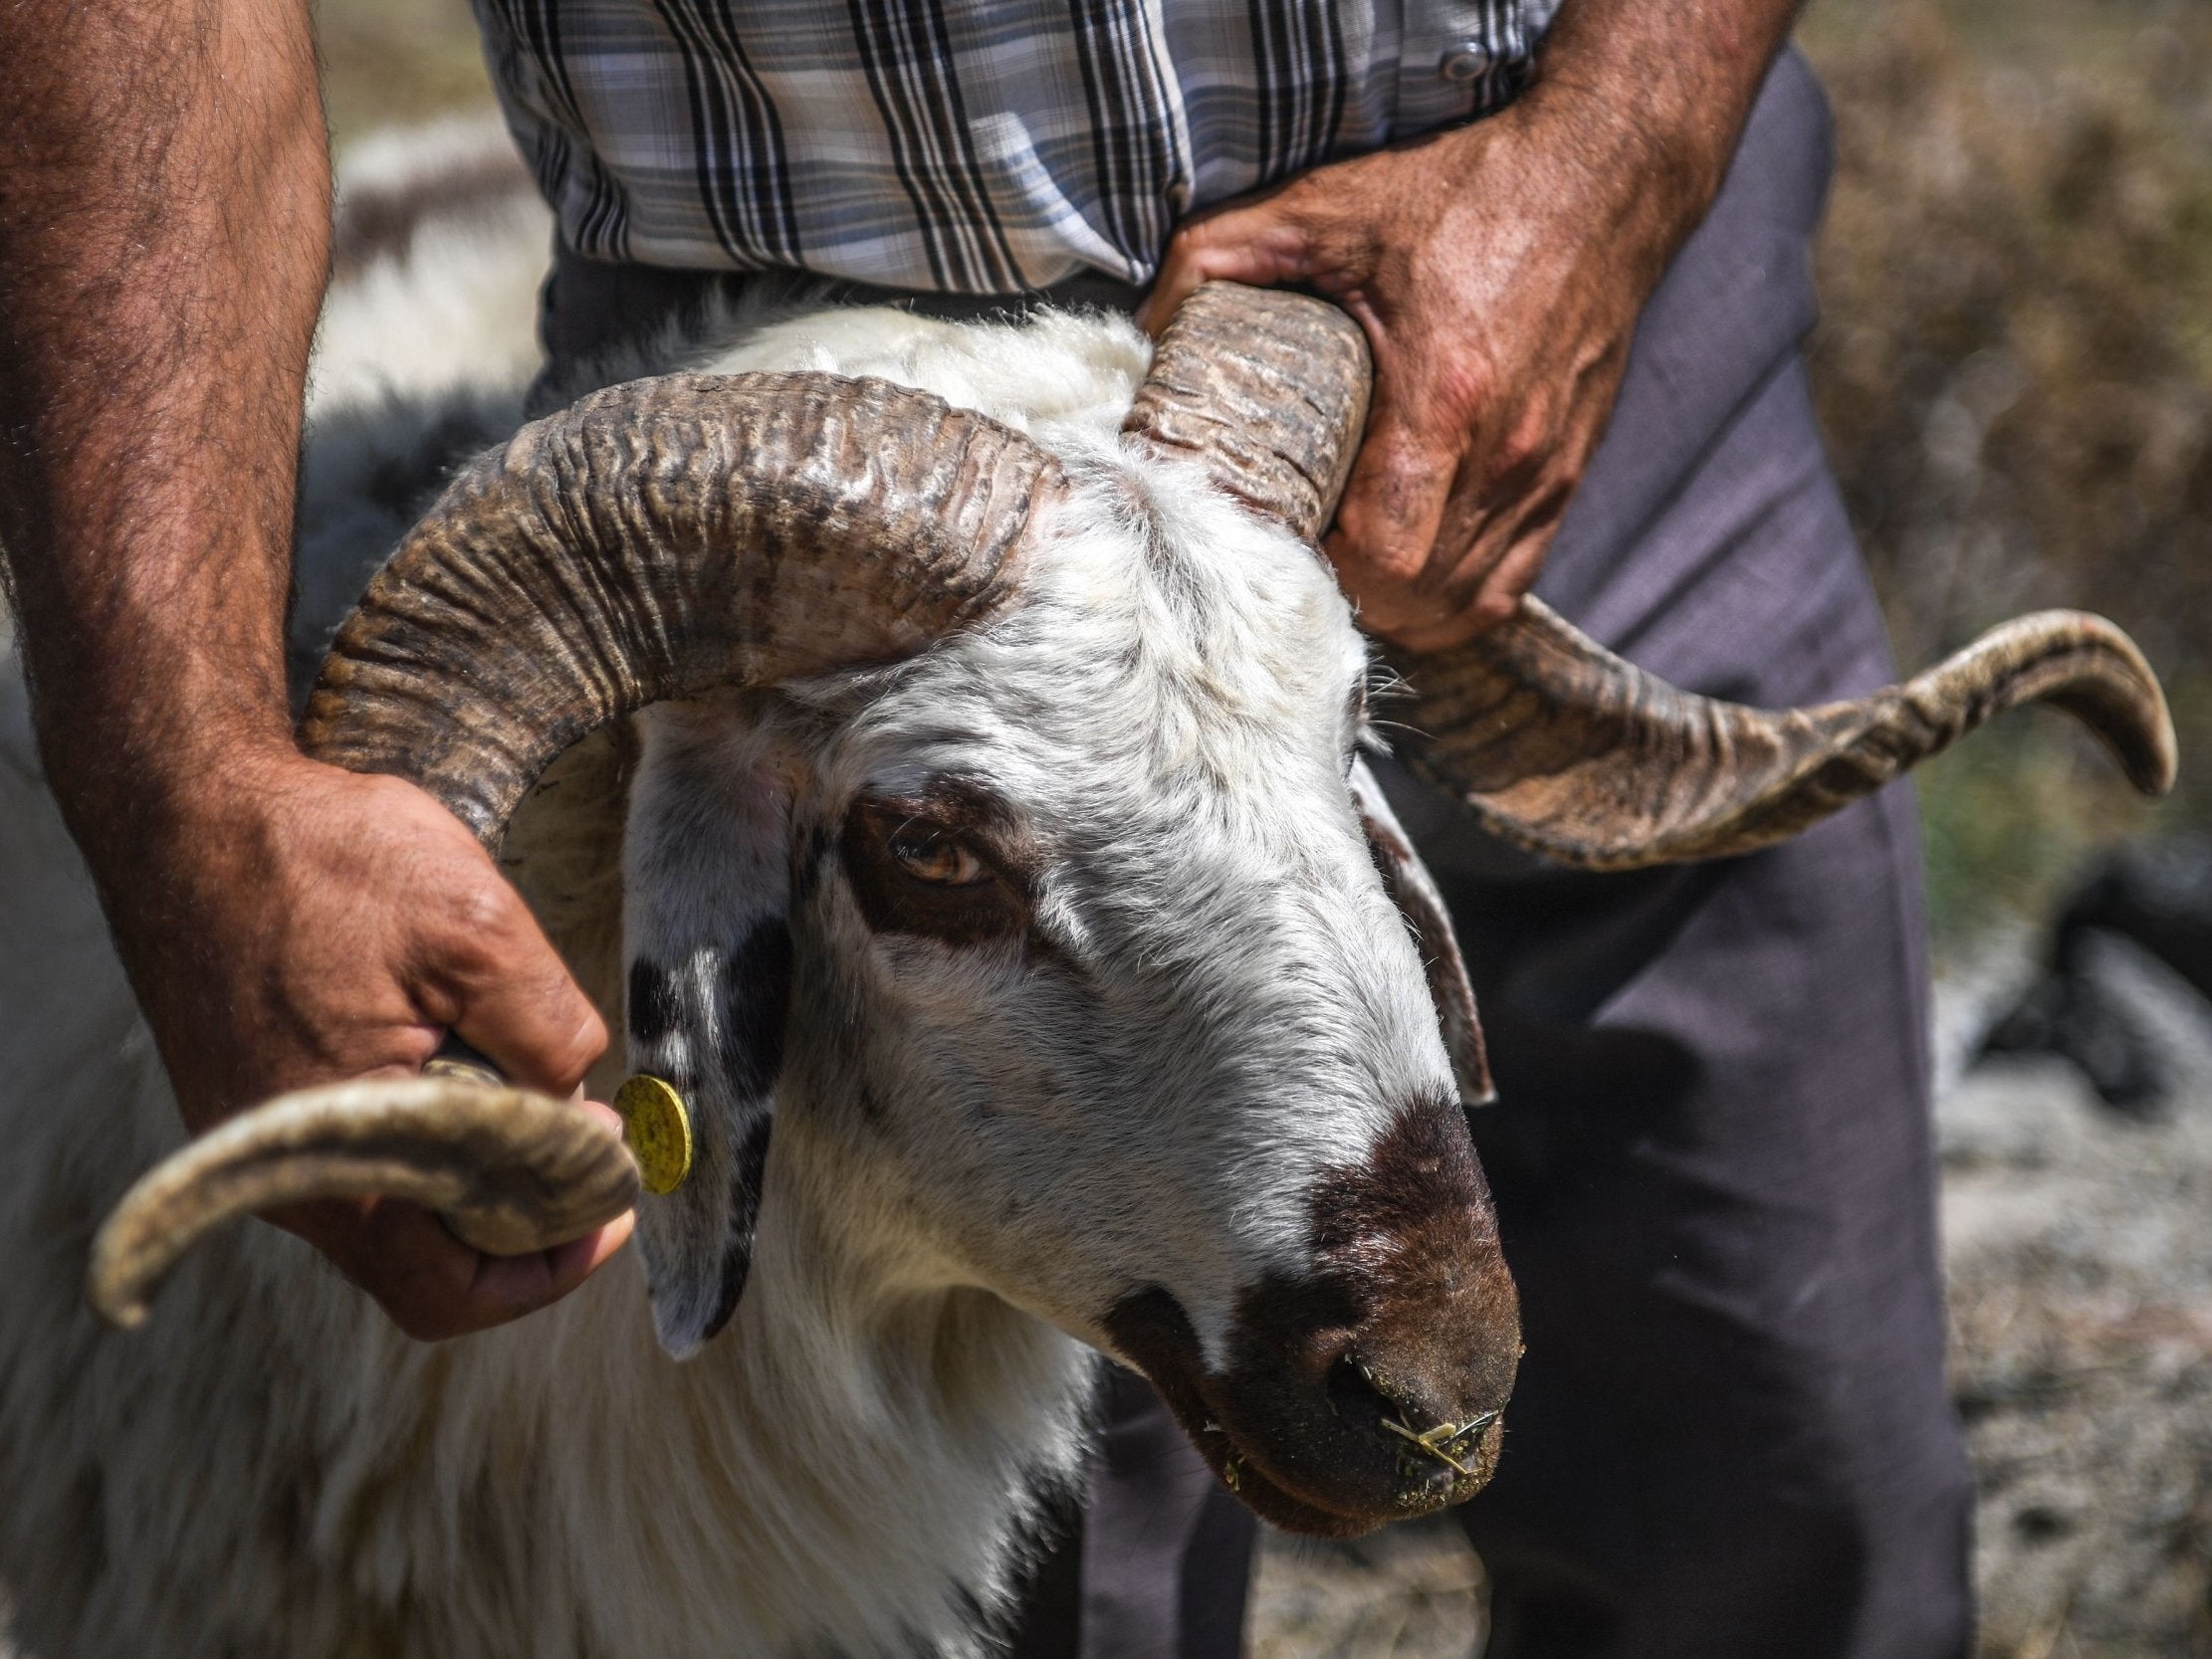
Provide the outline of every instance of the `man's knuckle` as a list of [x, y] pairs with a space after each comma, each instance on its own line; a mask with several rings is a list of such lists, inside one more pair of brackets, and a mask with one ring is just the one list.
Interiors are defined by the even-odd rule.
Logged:
[[1520, 592], [1493, 587], [1483, 590], [1466, 609], [1466, 614], [1484, 629], [1493, 628], [1511, 619], [1518, 609], [1520, 602]]
[[1370, 574], [1375, 581], [1391, 587], [1408, 587], [1418, 581], [1428, 568], [1429, 560], [1427, 550], [1410, 541], [1387, 538], [1371, 547], [1367, 561]]
[[1532, 407], [1525, 407], [1501, 428], [1491, 451], [1492, 473], [1501, 478], [1515, 478], [1535, 472], [1548, 460], [1555, 448], [1554, 427], [1542, 412]]
[[1358, 596], [1365, 609], [1388, 601], [1414, 584], [1427, 569], [1427, 550], [1390, 525], [1369, 522], [1352, 525], [1340, 544], [1335, 561], [1346, 587]]
[[1495, 401], [1496, 382], [1487, 365], [1470, 353], [1443, 351], [1431, 365], [1426, 407], [1431, 424], [1463, 438]]
[[464, 938], [488, 944], [505, 936], [514, 924], [517, 900], [513, 892], [495, 879], [466, 881], [452, 894], [448, 907], [449, 924], [453, 932]]
[[583, 1016], [566, 1038], [554, 1040], [547, 1045], [546, 1060], [552, 1071], [554, 1086], [564, 1091], [579, 1082], [604, 1050], [607, 1042], [606, 1027], [596, 1011], [586, 1005], [582, 1011]]

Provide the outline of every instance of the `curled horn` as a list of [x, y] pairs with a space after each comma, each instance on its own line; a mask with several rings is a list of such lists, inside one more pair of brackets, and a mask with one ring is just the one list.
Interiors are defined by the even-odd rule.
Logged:
[[143, 1323], [150, 1294], [182, 1255], [211, 1228], [236, 1215], [314, 1197], [390, 1195], [439, 1210], [464, 1242], [492, 1254], [524, 1254], [581, 1236], [630, 1206], [637, 1194], [637, 1169], [621, 1145], [596, 1120], [540, 1094], [437, 1077], [347, 1082], [285, 1096], [192, 1141], [137, 1184], [97, 1238], [87, 1286], [94, 1308], [123, 1329]]
[[[928, 395], [881, 382], [814, 375], [683, 376], [617, 385], [532, 426], [464, 472], [381, 571], [338, 633], [300, 727], [308, 753], [354, 770], [397, 773], [429, 789], [495, 851], [516, 806], [552, 759], [597, 726], [654, 702], [907, 657], [1007, 602], [1065, 481], [1055, 462], [1022, 435]], [[327, 1196], [393, 1195], [432, 1205], [467, 1243], [503, 1255], [553, 1247], [619, 1215], [637, 1196], [637, 1168], [613, 1133], [565, 1105], [436, 1062], [443, 1076], [348, 1083], [283, 1097], [236, 1119], [161, 1164], [126, 1194], [97, 1239], [87, 1294], [109, 1319], [133, 1324], [162, 1274], [208, 1228], [250, 1211]]]
[[1359, 327], [1335, 306], [1291, 293], [1216, 281], [1202, 286], [1182, 305], [1159, 342], [1149, 374], [1139, 389], [1123, 429], [1206, 466], [1217, 485], [1309, 543], [1317, 542], [1333, 514], [1350, 471], [1366, 416], [1373, 363]]
[[510, 814], [547, 763], [592, 729], [649, 703], [908, 657], [1010, 597], [1044, 503], [1064, 488], [1057, 464], [1027, 439], [982, 416], [885, 382], [805, 374], [662, 377], [609, 388], [530, 427], [460, 477], [373, 583], [338, 635], [302, 721], [308, 751], [353, 770], [395, 772], [421, 783], [494, 847]]
[[[1611, 870], [1739, 854], [1789, 837], [1885, 783], [2006, 709], [2046, 701], [2080, 718], [2110, 748], [2135, 787], [2152, 795], [2170, 788], [2177, 763], [2171, 723], [2158, 684], [2132, 642], [2105, 619], [2059, 610], [2013, 620], [1907, 684], [1859, 700], [1803, 710], [1764, 711], [1684, 693], [1633, 667], [1530, 598], [1513, 619], [1477, 639], [1443, 651], [1389, 653], [1414, 693], [1413, 732], [1401, 745], [1414, 767], [1457, 796], [1499, 837], [1562, 863]], [[1285, 293], [1210, 283], [1188, 301], [1166, 332], [1126, 429], [1205, 464], [1221, 488], [1313, 542], [1332, 515], [1365, 422], [1371, 364], [1359, 327], [1326, 303]]]
[[2170, 788], [2177, 765], [2173, 732], [2159, 684], [2128, 637], [2102, 617], [2055, 610], [2014, 619], [1907, 683], [1856, 700], [1799, 710], [1767, 711], [1685, 694], [1600, 648], [1539, 602], [1528, 598], [1514, 622], [1479, 640], [1440, 653], [1396, 655], [1418, 698], [1417, 729], [1402, 745], [1415, 769], [1455, 794], [1498, 837], [1564, 864], [1614, 870], [1742, 854], [1789, 838], [1930, 757], [2002, 712], [2032, 701], [2045, 701], [2076, 715], [2107, 745], [2136, 789], [2154, 795]]

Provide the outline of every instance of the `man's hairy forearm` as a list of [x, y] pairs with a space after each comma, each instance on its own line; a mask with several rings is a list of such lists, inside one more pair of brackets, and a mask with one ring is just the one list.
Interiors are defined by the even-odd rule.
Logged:
[[1647, 263], [1651, 282], [1699, 221], [1720, 187], [1756, 94], [1800, 7], [1801, 0], [1687, 0], [1683, 4], [1655, 5], [1649, 0], [1566, 0], [1540, 52], [1536, 81], [1521, 103], [1527, 117], [1545, 124], [1546, 141], [1614, 187], [1623, 202], [1624, 229], [1637, 244], [1622, 251]]
[[[528, 1086], [567, 1094], [604, 1046], [604, 1028], [522, 903], [461, 822], [413, 784], [318, 765], [293, 744], [282, 668], [292, 510], [307, 354], [326, 276], [330, 235], [328, 157], [305, 0], [0, 0], [0, 528], [50, 782], [97, 878], [120, 953], [190, 1128], [201, 1130], [276, 1092], [419, 1064], [454, 1029]], [[461, 1246], [427, 1211], [384, 1199], [298, 1205], [270, 1217], [312, 1241], [414, 1335], [437, 1338], [500, 1323], [564, 1294], [622, 1243], [622, 1224], [555, 1251], [493, 1261]]]
[[108, 819], [156, 816], [228, 758], [289, 743], [281, 648], [304, 372], [329, 255], [329, 167], [306, 6], [261, 0], [154, 0], [114, 6], [64, 0], [0, 0], [0, 528], [49, 773], [74, 826], [97, 842]]

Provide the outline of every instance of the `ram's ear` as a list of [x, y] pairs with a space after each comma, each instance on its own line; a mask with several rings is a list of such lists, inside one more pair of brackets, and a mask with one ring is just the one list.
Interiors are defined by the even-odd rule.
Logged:
[[747, 722], [730, 706], [663, 706], [641, 718], [643, 744], [624, 848], [628, 1050], [631, 1069], [665, 1078], [690, 1105], [694, 1146], [691, 1173], [673, 1192], [640, 1198], [637, 1231], [659, 1341], [675, 1356], [687, 1357], [724, 1326], [735, 1311], [750, 1269], [782, 1053], [793, 955], [788, 911], [788, 782]]
[[1349, 779], [1352, 798], [1386, 888], [1413, 929], [1463, 1101], [1468, 1106], [1488, 1105], [1495, 1097], [1473, 994], [1443, 898], [1389, 805], [1379, 783], [1364, 761], [1354, 760]]

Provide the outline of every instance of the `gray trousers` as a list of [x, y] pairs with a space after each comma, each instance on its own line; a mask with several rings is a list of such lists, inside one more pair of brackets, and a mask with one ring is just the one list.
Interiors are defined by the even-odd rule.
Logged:
[[[1723, 864], [1599, 877], [1543, 868], [1478, 836], [1437, 799], [1401, 779], [1401, 808], [1452, 907], [1486, 1028], [1501, 1102], [1471, 1119], [1523, 1302], [1526, 1348], [1497, 1480], [1459, 1513], [1494, 1578], [1495, 1656], [1934, 1659], [1970, 1651], [1969, 1481], [1946, 1389], [1929, 1125], [1924, 925], [1913, 802], [1903, 787], [1853, 808], [1791, 844]], [[1830, 175], [1830, 124], [1818, 85], [1793, 53], [1770, 76], [1722, 196], [1647, 308], [1616, 416], [1537, 589], [1602, 642], [1688, 689], [1768, 706], [1852, 696], [1892, 676], [1882, 630], [1814, 423], [1798, 344], [1814, 316], [1807, 253]]]
[[[1522, 1300], [1527, 1347], [1497, 1479], [1459, 1514], [1493, 1576], [1493, 1655], [1509, 1659], [1953, 1659], [1969, 1650], [1968, 1482], [1945, 1386], [1927, 1101], [1925, 950], [1912, 801], [1902, 787], [1850, 810], [1791, 845], [1722, 864], [1602, 877], [1560, 871], [1509, 853], [1402, 774], [1385, 781], [1455, 911], [1502, 1100], [1472, 1117]], [[1872, 689], [1891, 674], [1880, 623], [1814, 425], [1799, 348], [1814, 316], [1808, 254], [1831, 168], [1827, 109], [1813, 76], [1793, 53], [1770, 75], [1723, 192], [1646, 310], [1612, 425], [1551, 552], [1537, 591], [1597, 638], [1689, 689], [1767, 705], [1827, 699]], [[1106, 1385], [1102, 1447], [1085, 1510], [1039, 1572], [1014, 1649], [1024, 1659], [1234, 1659], [1248, 1580], [1253, 1524], [1196, 1460], [1147, 1388], [1118, 1376]], [[548, 402], [583, 362], [742, 280], [561, 260], [547, 291]]]

